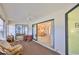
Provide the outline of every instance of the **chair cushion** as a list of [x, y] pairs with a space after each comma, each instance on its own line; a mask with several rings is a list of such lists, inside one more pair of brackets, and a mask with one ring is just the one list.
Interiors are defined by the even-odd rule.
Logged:
[[[2, 40], [2, 41], [0, 40], [1, 51], [3, 53], [5, 52], [6, 54], [13, 55], [13, 54], [19, 54], [22, 49], [22, 45], [19, 44], [12, 46], [7, 41], [4, 41]], [[4, 47], [4, 48], [3, 47]], [[2, 50], [3, 49], [3, 50]]]

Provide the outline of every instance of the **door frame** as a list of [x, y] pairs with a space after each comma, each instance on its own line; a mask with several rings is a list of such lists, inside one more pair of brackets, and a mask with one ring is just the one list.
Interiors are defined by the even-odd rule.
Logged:
[[67, 12], [65, 14], [65, 54], [68, 55], [69, 54], [68, 51], [68, 14], [74, 10], [75, 8], [79, 7], [79, 4], [78, 4], [75, 6]]
[[[52, 43], [54, 44], [51, 44], [52, 48], [55, 48], [55, 35], [54, 37], [55, 33], [55, 28], [54, 19], [49, 19], [51, 20], [47, 20], [40, 22], [33, 24], [32, 25], [32, 36], [33, 34], [33, 26], [36, 25], [36, 32], [38, 32], [37, 24], [38, 26], [38, 24], [50, 21], [53, 21], [53, 29], [52, 27], [53, 31], [53, 34], [52, 32], [53, 36], [53, 42]], [[35, 38], [36, 42], [38, 39], [37, 35], [38, 36], [37, 34], [39, 33], [36, 34], [36, 40]], [[51, 41], [52, 41], [52, 40], [51, 39]], [[53, 46], [52, 47], [52, 45], [53, 45]]]

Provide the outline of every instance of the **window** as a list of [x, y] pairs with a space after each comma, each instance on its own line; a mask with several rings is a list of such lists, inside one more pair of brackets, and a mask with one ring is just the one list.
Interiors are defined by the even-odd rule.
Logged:
[[33, 39], [49, 47], [53, 47], [54, 49], [54, 19], [50, 19], [50, 20], [45, 21], [35, 24], [32, 25], [32, 31]]
[[8, 34], [11, 35], [11, 34], [15, 36], [15, 26], [13, 25], [8, 25]]
[[24, 24], [16, 24], [15, 27], [15, 33], [18, 34], [23, 34], [27, 35], [28, 31], [28, 26]]
[[24, 26], [25, 30], [25, 35], [29, 34], [28, 33], [28, 26], [26, 25]]
[[3, 26], [3, 21], [0, 17], [0, 37], [4, 37], [4, 33]]

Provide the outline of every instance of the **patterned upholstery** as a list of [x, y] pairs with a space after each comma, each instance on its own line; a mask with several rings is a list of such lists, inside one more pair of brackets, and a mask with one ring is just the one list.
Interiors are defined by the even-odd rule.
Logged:
[[12, 55], [21, 54], [22, 49], [22, 45], [19, 44], [12, 46], [6, 41], [0, 40], [0, 45], [1, 49], [0, 47], [1, 51], [0, 52], [5, 53], [8, 55]]

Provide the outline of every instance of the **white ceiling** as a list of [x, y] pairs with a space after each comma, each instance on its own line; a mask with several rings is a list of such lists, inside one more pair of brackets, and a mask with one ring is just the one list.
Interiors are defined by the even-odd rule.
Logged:
[[75, 4], [63, 4], [65, 3], [61, 4], [54, 4], [56, 3], [52, 4], [54, 3], [50, 4], [52, 3], [48, 4], [43, 3], [45, 4], [38, 3], [40, 4], [36, 3], [10, 3], [4, 4], [6, 3], [2, 4], [6, 15], [7, 15], [7, 18], [12, 21], [17, 23], [20, 22], [18, 23], [27, 22], [33, 20], [40, 19], [38, 18], [43, 17], [51, 13], [55, 13], [55, 12], [64, 8], [69, 8], [73, 5]]

